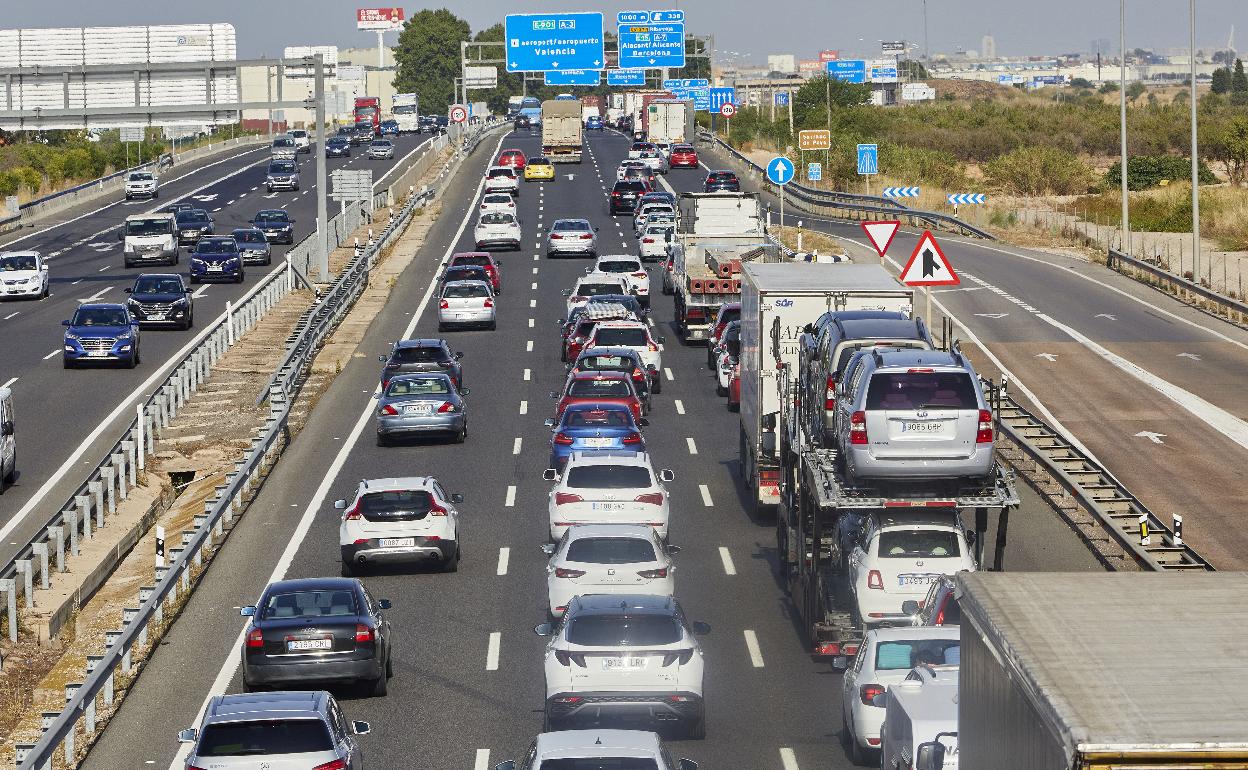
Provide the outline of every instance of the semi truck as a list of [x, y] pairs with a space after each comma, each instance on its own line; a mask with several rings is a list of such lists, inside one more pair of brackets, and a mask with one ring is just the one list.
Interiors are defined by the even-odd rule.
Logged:
[[365, 124], [370, 124], [375, 135], [380, 133], [381, 112], [380, 97], [355, 97], [353, 115], [356, 125]]
[[[1248, 766], [1248, 745], [1243, 694], [1248, 691], [1248, 667], [1243, 666], [1244, 628], [1248, 626], [1248, 572], [1138, 573], [958, 573], [955, 594], [961, 614], [958, 725], [959, 767], [963, 770], [1108, 770], [1112, 768], [1229, 770]], [[926, 765], [941, 767], [934, 756]]]
[[643, 125], [649, 142], [668, 145], [692, 142], [695, 137], [694, 119], [695, 115], [694, 102], [690, 100], [683, 100], [659, 98], [652, 101], [647, 105]]
[[554, 163], [581, 163], [583, 148], [583, 125], [581, 121], [581, 103], [576, 100], [552, 99], [541, 103], [541, 133], [543, 154]]
[[581, 96], [581, 111], [582, 123], [586, 123], [590, 117], [604, 117], [604, 100], [602, 96], [597, 95]]
[[398, 130], [400, 134], [420, 133], [419, 108], [419, 96], [414, 93], [404, 93], [392, 95], [392, 114], [398, 125]]

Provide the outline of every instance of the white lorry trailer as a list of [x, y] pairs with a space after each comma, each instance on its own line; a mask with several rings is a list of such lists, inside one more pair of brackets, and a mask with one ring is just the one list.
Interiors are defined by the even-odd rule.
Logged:
[[398, 124], [398, 130], [400, 134], [420, 133], [419, 110], [419, 96], [413, 92], [392, 95], [392, 116]]
[[695, 115], [693, 100], [657, 99], [647, 104], [645, 124], [647, 139], [651, 143], [668, 145], [690, 143], [695, 139], [694, 119]]

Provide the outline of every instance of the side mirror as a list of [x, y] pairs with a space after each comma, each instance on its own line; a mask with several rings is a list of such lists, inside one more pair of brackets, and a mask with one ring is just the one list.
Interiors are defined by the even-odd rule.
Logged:
[[556, 322], [557, 324], [562, 326], [565, 322], [566, 324], [566, 319], [562, 318], [558, 318]]
[[698, 763], [692, 760], [684, 758], [678, 759], [678, 766], [679, 770], [698, 770]]
[[240, 615], [246, 617], [252, 617], [256, 615], [256, 606], [244, 606], [239, 609]]
[[970, 545], [974, 545], [978, 537], [976, 532], [972, 530], [969, 530], [965, 532], [966, 542]]
[[500, 763], [495, 766], [494, 770], [515, 770], [516, 766], [515, 760], [507, 760]]
[[197, 730], [194, 728], [188, 728], [183, 730], [182, 730], [177, 734], [177, 738], [180, 743], [194, 743], [197, 739]]
[[133, 289], [129, 287], [123, 289], [124, 293], [128, 294], [132, 294], [133, 293]]
[[594, 271], [592, 267], [585, 267], [584, 270], [585, 273], [588, 274]]
[[125, 236], [124, 232], [120, 232], [119, 234], [118, 232], [118, 240], [124, 242]]
[[471, 394], [471, 389], [466, 388], [459, 390], [459, 394], [462, 396], [467, 396]]
[[379, 362], [386, 362], [388, 359], [388, 357], [384, 355], [380, 355], [378, 358]]
[[887, 691], [883, 691], [874, 695], [871, 701], [871, 705], [880, 708], [886, 708], [888, 696]]
[[553, 468], [548, 468], [543, 471], [543, 479], [547, 481], [555, 482], [559, 481], [559, 474], [557, 470]]
[[698, 621], [691, 624], [692, 632], [697, 636], [703, 636], [709, 634], [711, 630], [710, 625], [704, 622]]
[[0, 435], [7, 436], [13, 435], [14, 431], [14, 423], [11, 421], [6, 421], [0, 424]]
[[346, 508], [346, 503], [345, 499], [339, 499], [332, 504], [335, 509], [342, 510]]
[[593, 228], [595, 232], [599, 232], [600, 228], [596, 226]]
[[464, 353], [462, 352], [456, 352], [454, 355], [455, 360], [462, 360], [464, 357]]
[[850, 657], [843, 655], [838, 655], [834, 657], [831, 665], [834, 670], [845, 671], [849, 666]]
[[673, 471], [669, 469], [663, 469], [659, 471], [659, 477], [661, 481], [666, 482], [671, 482], [675, 480], [675, 475]]
[[547, 427], [552, 428], [555, 426], [555, 422], [553, 418], [548, 418], [543, 421], [543, 424]]
[[559, 393], [556, 391], [550, 391], [548, 396], [552, 399], [556, 399], [559, 398]]
[[650, 421], [646, 418], [642, 417], [638, 422], [639, 427], [647, 427], [650, 425]]
[[371, 731], [371, 726], [367, 721], [355, 720], [352, 723], [352, 729], [354, 734], [359, 735], [368, 735]]
[[569, 289], [565, 289], [561, 291], [561, 295], [565, 297], [569, 297], [572, 295], [572, 291]]
[[67, 327], [71, 325], [71, 324], [70, 320], [63, 320], [61, 323], [62, 325]]
[[665, 344], [665, 336], [659, 336], [657, 340], [659, 344]]
[[653, 364], [646, 364], [646, 367], [648, 371], [657, 372], [657, 366]]
[[916, 616], [920, 613], [921, 609], [918, 602], [915, 600], [907, 600], [902, 603], [901, 609], [904, 614], [912, 617]]
[[540, 547], [543, 553], [549, 556], [554, 555], [557, 549], [557, 545], [553, 543], [543, 543]]
[[460, 504], [464, 502], [464, 495], [461, 493], [452, 493], [450, 496], [451, 503]]
[[381, 398], [383, 394], [381, 393], [373, 393], [371, 397], [372, 399], [377, 400]]
[[378, 607], [383, 610], [388, 610], [392, 608], [392, 604], [391, 600], [383, 598], [383, 599], [378, 600]]
[[550, 623], [542, 623], [534, 627], [534, 633], [542, 637], [554, 635], [554, 626]]
[[939, 770], [943, 769], [946, 750], [944, 745], [938, 741], [932, 741], [919, 744], [914, 765], [916, 770]]

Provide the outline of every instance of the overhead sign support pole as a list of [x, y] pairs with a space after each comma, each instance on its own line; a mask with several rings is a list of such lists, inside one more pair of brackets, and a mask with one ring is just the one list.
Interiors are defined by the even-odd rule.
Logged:
[[327, 183], [327, 172], [325, 148], [326, 132], [324, 61], [323, 55], [318, 52], [315, 56], [315, 70], [314, 89], [316, 132], [317, 222], [318, 255], [317, 268], [320, 280], [328, 281], [330, 276], [328, 238]]

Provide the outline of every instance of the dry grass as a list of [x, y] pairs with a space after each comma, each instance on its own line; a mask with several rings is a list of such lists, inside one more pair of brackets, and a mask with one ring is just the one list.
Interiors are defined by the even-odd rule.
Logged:
[[[817, 252], [821, 254], [845, 254], [846, 250], [843, 244], [835, 238], [807, 229], [801, 229], [802, 238], [801, 251], [808, 252]], [[783, 228], [774, 228], [772, 232], [790, 249], [798, 250], [798, 237], [799, 229], [793, 226], [787, 226]]]
[[[1221, 249], [1227, 251], [1248, 251], [1248, 189], [1227, 185], [1215, 186], [1202, 186], [1200, 199], [1202, 236], [1215, 240]], [[1187, 183], [1177, 183], [1149, 190], [1130, 194], [1130, 214], [1132, 230], [1139, 232], [1190, 232], [1192, 227], [1191, 185]], [[1078, 206], [1086, 212], [1085, 216], [1117, 226], [1121, 221], [1121, 197], [1119, 191], [1110, 191], [1097, 195], [1084, 197], [1078, 201]]]

